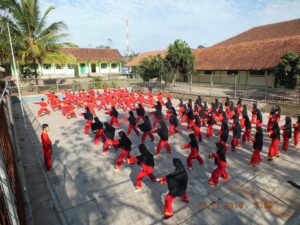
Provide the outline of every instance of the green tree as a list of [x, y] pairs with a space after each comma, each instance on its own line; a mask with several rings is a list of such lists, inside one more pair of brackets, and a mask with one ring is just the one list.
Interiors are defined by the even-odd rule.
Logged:
[[277, 84], [283, 85], [284, 86], [288, 88], [294, 88], [300, 85], [300, 55], [298, 55], [292, 52], [288, 52], [281, 58], [281, 62], [274, 68], [275, 82]]
[[145, 81], [149, 81], [149, 79], [153, 79], [156, 78], [159, 80], [163, 79], [165, 78], [166, 68], [164, 60], [160, 55], [156, 55], [148, 58], [143, 59], [137, 69], [137, 71], [141, 78]]
[[[12, 40], [16, 58], [19, 64], [33, 64], [34, 76], [36, 79], [36, 84], [38, 84], [38, 63], [42, 64], [45, 61], [49, 62], [62, 63], [67, 61], [71, 63], [75, 62], [75, 59], [72, 55], [59, 51], [60, 48], [65, 47], [75, 47], [75, 45], [67, 42], [61, 42], [61, 39], [68, 37], [70, 35], [60, 32], [68, 27], [61, 21], [46, 25], [46, 21], [47, 17], [54, 7], [49, 7], [42, 15], [37, 0], [1, 0], [0, 5], [0, 26], [4, 29], [8, 23], [11, 31]], [[9, 44], [7, 31], [0, 34], [0, 57], [4, 63], [10, 63], [11, 61]]]
[[169, 45], [168, 50], [166, 57], [166, 61], [167, 67], [169, 70], [170, 76], [170, 80], [175, 81], [179, 74], [192, 74], [194, 69], [194, 56], [191, 49], [186, 42], [181, 40], [177, 39], [173, 44]]
[[205, 46], [200, 44], [200, 45], [197, 46], [197, 48], [205, 48]]

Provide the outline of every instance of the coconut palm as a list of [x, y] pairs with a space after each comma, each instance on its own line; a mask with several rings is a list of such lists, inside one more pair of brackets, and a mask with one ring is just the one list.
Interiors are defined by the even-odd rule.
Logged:
[[15, 54], [15, 56], [19, 64], [32, 64], [34, 69], [34, 75], [36, 79], [36, 84], [38, 76], [37, 67], [38, 63], [42, 64], [44, 61], [51, 62], [60, 63], [68, 61], [69, 62], [75, 62], [75, 58], [68, 54], [60, 52], [59, 49], [63, 47], [74, 47], [74, 44], [60, 41], [69, 36], [67, 33], [62, 33], [62, 31], [67, 29], [67, 26], [61, 21], [47, 25], [46, 22], [47, 17], [54, 7], [50, 7], [41, 15], [40, 7], [37, 0], [1, 0], [0, 5], [0, 24], [2, 28], [2, 31], [0, 35], [0, 57], [4, 62], [8, 63], [11, 61], [7, 32], [3, 32], [3, 28], [7, 28], [6, 23], [10, 26]]

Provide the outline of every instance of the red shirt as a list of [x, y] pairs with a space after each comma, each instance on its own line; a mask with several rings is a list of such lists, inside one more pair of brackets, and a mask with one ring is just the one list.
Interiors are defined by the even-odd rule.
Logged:
[[41, 136], [41, 140], [43, 147], [44, 148], [49, 149], [53, 148], [51, 147], [52, 143], [47, 133], [43, 132], [42, 132]]

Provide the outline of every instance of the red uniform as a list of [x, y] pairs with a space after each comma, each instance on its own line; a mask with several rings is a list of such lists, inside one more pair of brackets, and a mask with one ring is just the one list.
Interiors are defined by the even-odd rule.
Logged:
[[41, 107], [38, 112], [37, 114], [39, 114], [36, 116], [40, 117], [42, 114], [43, 113], [48, 114], [46, 115], [50, 115], [50, 112], [47, 108], [48, 104], [46, 102], [42, 101], [41, 102], [37, 102], [34, 104], [37, 104], [41, 106]]
[[214, 154], [209, 155], [209, 158], [215, 158], [217, 166], [217, 168], [213, 171], [211, 176], [209, 180], [209, 184], [212, 185], [217, 185], [219, 180], [219, 177], [221, 177], [225, 180], [231, 179], [226, 171], [227, 166], [227, 162], [221, 159], [217, 153], [212, 153]]
[[42, 132], [41, 136], [41, 140], [43, 148], [44, 161], [46, 169], [49, 170], [53, 169], [52, 168], [52, 143], [47, 133], [46, 132]]
[[299, 139], [300, 134], [299, 131], [300, 118], [297, 123], [293, 124], [294, 132], [294, 146], [297, 147]]
[[196, 147], [192, 147], [192, 145], [191, 144], [187, 144], [181, 147], [183, 149], [191, 148], [191, 151], [187, 159], [187, 164], [189, 169], [192, 169], [192, 160], [195, 159], [199, 162], [200, 165], [204, 164], [204, 162], [203, 158], [199, 155], [199, 151]]

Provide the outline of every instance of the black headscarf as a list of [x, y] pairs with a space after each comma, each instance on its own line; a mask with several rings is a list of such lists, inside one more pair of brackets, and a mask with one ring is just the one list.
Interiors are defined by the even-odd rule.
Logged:
[[186, 171], [182, 163], [179, 158], [174, 158], [173, 161], [173, 165], [175, 166], [175, 170], [173, 173], [169, 174], [166, 176], [168, 184], [169, 194], [175, 197], [176, 196], [181, 196], [185, 194], [186, 192], [188, 181], [188, 176]]
[[287, 136], [287, 137], [291, 138], [292, 134], [292, 123], [291, 118], [290, 116], [286, 116], [285, 120], [285, 124], [284, 127], [285, 133]]
[[105, 129], [104, 127], [104, 134], [107, 139], [114, 139], [115, 133], [115, 128], [111, 126], [110, 126], [108, 122], [105, 122], [104, 125]]
[[169, 140], [168, 139], [168, 130], [167, 126], [165, 122], [161, 120], [160, 122], [159, 120], [160, 128], [158, 130], [158, 134], [161, 139], [165, 141]]
[[91, 128], [93, 132], [97, 132], [95, 131], [98, 130], [103, 129], [103, 125], [101, 121], [100, 121], [98, 117], [95, 117], [94, 120], [96, 122], [92, 123]]
[[152, 126], [150, 120], [148, 116], [145, 116], [145, 120], [144, 123], [143, 123], [139, 125], [138, 126], [142, 132], [148, 132], [152, 130]]
[[195, 117], [195, 126], [200, 127], [201, 127], [201, 123], [200, 118], [197, 114]]
[[237, 104], [236, 105], [242, 106], [242, 100], [243, 99], [239, 98]]
[[241, 134], [242, 130], [240, 124], [239, 125], [239, 120], [237, 119], [234, 120], [233, 133], [233, 137], [236, 138], [240, 139], [241, 138]]
[[256, 109], [257, 120], [260, 120], [258, 121], [263, 122], [263, 118], [260, 110], [258, 109]]
[[120, 138], [119, 141], [119, 145], [118, 147], [123, 149], [127, 151], [131, 151], [131, 147], [132, 143], [131, 141], [126, 135], [124, 131], [120, 131], [118, 134]]
[[111, 109], [110, 116], [117, 117], [118, 117], [118, 112], [114, 106], [112, 106]]
[[144, 144], [140, 144], [139, 146], [139, 150], [141, 154], [135, 158], [139, 159], [138, 160], [140, 165], [140, 163], [142, 163], [148, 166], [154, 167], [155, 165], [154, 158], [152, 154], [152, 153], [149, 152]]
[[181, 107], [185, 106], [184, 105], [183, 100], [181, 99], [179, 99], [180, 102], [179, 105]]
[[140, 116], [144, 117], [145, 113], [145, 111], [142, 105], [140, 104], [138, 104], [138, 107], [136, 111], [137, 111], [137, 115]]
[[172, 103], [170, 98], [168, 98], [166, 104], [165, 103], [166, 108], [170, 110], [172, 106]]
[[278, 124], [276, 120], [274, 122], [273, 120], [272, 131], [271, 138], [274, 139], [280, 139], [280, 129]]
[[176, 111], [174, 107], [171, 108], [172, 114], [169, 120], [169, 123], [177, 127], [178, 126], [178, 122], [177, 115]]
[[220, 139], [226, 143], [227, 143], [229, 132], [227, 121], [224, 121], [223, 119], [222, 128], [222, 133], [220, 137]]
[[93, 114], [91, 113], [89, 108], [87, 107], [85, 108], [86, 112], [83, 114], [84, 118], [84, 119], [89, 120], [93, 120]]
[[225, 106], [229, 106], [229, 101], [230, 103], [229, 97], [226, 97], [225, 102], [224, 101]]
[[198, 151], [199, 151], [198, 140], [197, 142], [196, 136], [192, 133], [190, 134], [189, 135], [190, 141], [189, 145], [190, 144], [192, 148], [196, 148], [197, 150]]
[[155, 107], [156, 111], [161, 111], [162, 110], [162, 106], [160, 102], [158, 101], [157, 100]]
[[193, 120], [194, 118], [194, 113], [191, 105], [188, 105], [188, 109], [187, 116], [190, 120]]
[[243, 105], [242, 114], [242, 116], [247, 115], [248, 117], [247, 105]]
[[253, 149], [258, 149], [260, 151], [262, 150], [263, 144], [263, 132], [262, 127], [258, 126], [260, 127], [256, 127], [255, 142], [253, 144]]
[[198, 96], [195, 102], [196, 104], [201, 106], [202, 104], [202, 100], [201, 96]]
[[[219, 142], [217, 142], [216, 145], [217, 149], [217, 153], [219, 157], [222, 161], [226, 162], [226, 156], [225, 151], [223, 145]], [[215, 161], [216, 165], [218, 162]]]
[[250, 120], [248, 116], [246, 115], [243, 116], [243, 117], [245, 120], [245, 125], [246, 129], [251, 129], [252, 128]]
[[136, 126], [136, 119], [132, 111], [129, 111], [129, 116], [128, 120], [131, 125]]

